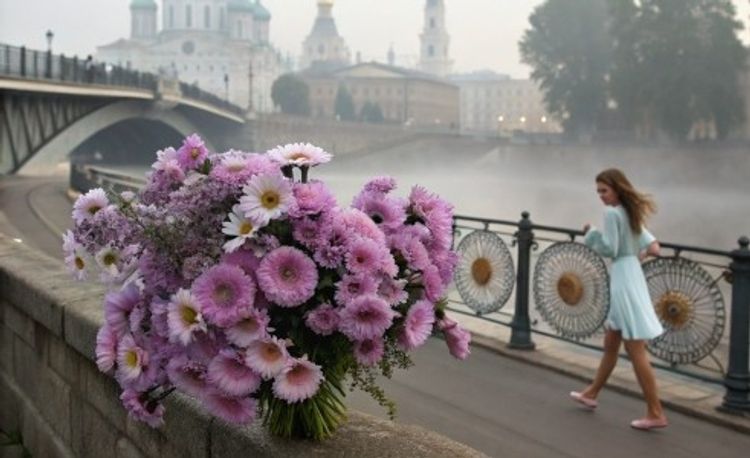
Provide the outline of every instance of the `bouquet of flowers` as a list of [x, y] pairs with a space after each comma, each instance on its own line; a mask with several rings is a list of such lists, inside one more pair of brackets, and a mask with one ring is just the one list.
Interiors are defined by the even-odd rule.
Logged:
[[330, 161], [332, 155], [310, 144], [290, 144], [259, 155], [234, 150], [211, 155], [198, 135], [191, 135], [179, 149], [160, 150], [142, 191], [116, 193], [94, 189], [76, 199], [73, 212], [75, 227], [62, 237], [66, 263], [79, 280], [97, 271], [110, 290], [104, 299], [105, 323], [97, 334], [96, 353], [98, 369], [115, 377], [122, 389], [121, 400], [131, 416], [154, 427], [161, 425], [165, 397], [175, 390], [197, 398], [211, 414], [233, 423], [246, 424], [259, 415], [274, 434], [287, 437], [327, 438], [346, 418], [345, 381], [369, 393], [393, 414], [395, 408], [375, 382], [379, 374], [390, 377], [394, 369], [410, 366], [409, 352], [422, 345], [435, 329], [443, 332], [452, 355], [463, 360], [469, 353], [469, 334], [446, 316], [442, 295], [451, 281], [458, 256], [452, 250], [452, 206], [417, 185], [406, 199], [394, 196], [395, 180], [383, 176], [367, 183], [348, 208], [340, 206], [324, 182], [308, 179], [310, 168]]

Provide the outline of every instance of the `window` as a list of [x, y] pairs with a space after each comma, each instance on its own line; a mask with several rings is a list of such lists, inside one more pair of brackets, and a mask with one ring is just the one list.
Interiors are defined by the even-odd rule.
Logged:
[[187, 4], [186, 9], [186, 20], [185, 25], [186, 23], [186, 28], [191, 28], [192, 26], [192, 6]]
[[173, 28], [174, 26], [174, 8], [171, 4], [169, 7], [168, 22], [170, 28]]
[[226, 27], [226, 22], [225, 11], [223, 7], [219, 10], [220, 15], [219, 18], [220, 22], [219, 25], [220, 29], [224, 30]]
[[211, 28], [211, 9], [209, 5], [204, 6], [204, 28], [209, 29]]

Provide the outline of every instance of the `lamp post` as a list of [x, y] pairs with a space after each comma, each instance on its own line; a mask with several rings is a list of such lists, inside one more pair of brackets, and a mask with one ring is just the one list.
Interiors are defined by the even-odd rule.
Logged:
[[503, 129], [503, 124], [505, 120], [505, 119], [504, 115], [500, 115], [497, 117], [498, 125], [498, 137], [502, 137]]
[[52, 41], [54, 37], [54, 33], [48, 29], [45, 35], [47, 40], [48, 50], [47, 48], [46, 71], [46, 77], [51, 79], [52, 75]]
[[225, 100], [228, 101], [229, 85], [229, 77], [228, 73], [225, 73], [224, 75], [225, 95]]

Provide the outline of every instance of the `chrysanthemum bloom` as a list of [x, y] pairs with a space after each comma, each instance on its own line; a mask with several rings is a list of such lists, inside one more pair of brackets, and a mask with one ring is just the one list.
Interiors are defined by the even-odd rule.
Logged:
[[183, 169], [188, 170], [194, 169], [202, 165], [208, 156], [208, 151], [202, 139], [196, 134], [193, 134], [185, 138], [182, 145], [177, 152], [177, 159]]
[[380, 297], [393, 307], [404, 303], [408, 298], [408, 294], [405, 289], [407, 281], [403, 279], [398, 280], [388, 277], [384, 277], [380, 284], [377, 292]]
[[404, 202], [398, 199], [374, 193], [362, 193], [354, 201], [353, 206], [368, 215], [378, 226], [392, 230], [396, 230], [405, 222], [406, 214], [404, 206]]
[[[347, 269], [351, 272], [367, 275], [373, 275], [380, 271], [386, 270], [389, 265], [390, 253], [384, 244], [379, 244], [373, 240], [362, 238], [356, 238], [347, 245], [348, 250], [345, 256]], [[397, 272], [388, 272], [393, 276]]]
[[356, 342], [353, 349], [355, 358], [359, 364], [366, 366], [372, 366], [378, 363], [382, 359], [384, 352], [384, 341], [380, 338], [375, 338]]
[[451, 355], [458, 359], [464, 360], [470, 355], [470, 349], [469, 345], [471, 340], [471, 334], [467, 331], [463, 329], [454, 321], [446, 317], [438, 322], [438, 327], [444, 334]]
[[245, 216], [257, 222], [262, 225], [266, 225], [271, 220], [281, 217], [294, 203], [292, 192], [292, 187], [289, 181], [280, 174], [273, 174], [269, 175], [258, 175], [251, 178], [248, 183], [243, 189], [243, 195], [240, 199], [240, 209], [244, 212]]
[[233, 184], [240, 184], [246, 182], [253, 173], [249, 163], [248, 155], [240, 151], [230, 150], [227, 153], [220, 155], [216, 164], [211, 170], [210, 175], [220, 181]]
[[163, 416], [165, 409], [163, 405], [157, 401], [149, 398], [149, 394], [144, 393], [128, 388], [123, 391], [120, 398], [124, 406], [128, 411], [130, 417], [138, 421], [144, 422], [153, 428], [157, 428], [163, 425]]
[[342, 277], [342, 280], [336, 283], [336, 291], [334, 298], [337, 304], [344, 306], [354, 299], [361, 296], [374, 294], [378, 289], [377, 277], [372, 275], [356, 274], [350, 274]]
[[239, 322], [224, 331], [228, 340], [235, 345], [242, 348], [246, 347], [255, 340], [262, 339], [268, 335], [268, 324], [270, 319], [267, 311], [254, 308], [247, 312], [247, 314], [241, 318]]
[[183, 345], [188, 345], [193, 339], [194, 334], [201, 331], [205, 332], [208, 329], [201, 313], [201, 305], [189, 291], [181, 288], [177, 293], [173, 295], [167, 307], [167, 320], [170, 340], [179, 342]]
[[422, 273], [422, 282], [426, 298], [431, 301], [436, 302], [440, 299], [445, 290], [439, 270], [433, 265], [429, 265]]
[[356, 298], [349, 302], [340, 312], [340, 317], [339, 330], [353, 341], [359, 341], [381, 337], [387, 329], [391, 326], [393, 318], [398, 315], [389, 306], [386, 302], [374, 295], [364, 295]]
[[149, 363], [149, 353], [135, 342], [133, 338], [130, 334], [126, 334], [118, 343], [117, 370], [117, 378], [122, 383], [133, 382], [141, 375], [144, 369]]
[[222, 233], [234, 237], [223, 245], [224, 251], [228, 253], [233, 252], [243, 245], [247, 240], [254, 236], [260, 226], [251, 219], [246, 217], [239, 207], [239, 205], [235, 205], [232, 210], [228, 215], [229, 221], [223, 221]]
[[265, 339], [253, 341], [246, 349], [246, 364], [265, 379], [272, 378], [282, 371], [286, 365], [289, 357], [286, 347], [286, 342], [274, 337], [269, 337]]
[[411, 214], [427, 227], [443, 248], [449, 248], [452, 235], [452, 229], [453, 206], [427, 190], [420, 186], [414, 186], [411, 191], [409, 198], [410, 205], [409, 210]]
[[273, 391], [275, 396], [290, 403], [300, 402], [312, 397], [317, 393], [320, 384], [324, 378], [321, 367], [307, 360], [306, 355], [301, 358], [292, 360], [282, 372], [276, 376], [273, 385]]
[[403, 350], [410, 351], [422, 345], [430, 335], [435, 321], [434, 305], [430, 302], [425, 300], [421, 300], [413, 304], [407, 313], [403, 324], [403, 328], [398, 337], [399, 344]]
[[336, 199], [326, 185], [322, 181], [313, 180], [306, 183], [295, 183], [293, 186], [293, 194], [297, 204], [293, 211], [290, 211], [290, 215], [294, 217], [299, 217], [307, 215], [315, 215], [324, 212], [329, 211], [336, 206]]
[[63, 237], [63, 243], [64, 261], [69, 271], [79, 280], [85, 280], [89, 269], [90, 257], [82, 245], [76, 241], [72, 231], [68, 230]]
[[80, 196], [78, 198], [74, 204], [72, 217], [78, 225], [79, 224], [91, 218], [99, 211], [105, 208], [109, 205], [109, 202], [105, 192], [102, 188], [95, 188]]
[[105, 297], [104, 307], [105, 321], [116, 335], [121, 336], [125, 334], [129, 329], [130, 325], [130, 314], [135, 307], [141, 300], [141, 294], [138, 287], [134, 283], [130, 283], [121, 290], [108, 293]]
[[237, 397], [229, 396], [217, 389], [209, 389], [202, 399], [204, 407], [213, 415], [233, 424], [248, 424], [254, 420], [257, 412], [257, 402], [254, 398], [248, 397]]
[[267, 152], [268, 156], [281, 165], [309, 166], [310, 167], [329, 162], [333, 156], [321, 148], [308, 143], [295, 143], [282, 146], [278, 146], [274, 149]]
[[246, 275], [253, 277], [257, 268], [260, 264], [260, 258], [256, 256], [252, 250], [243, 248], [242, 249], [238, 249], [230, 253], [225, 253], [221, 258], [220, 262], [226, 264], [235, 265], [241, 268]]
[[209, 269], [196, 279], [192, 287], [192, 291], [195, 297], [201, 305], [203, 314], [207, 321], [222, 327], [227, 327], [237, 323], [252, 306], [256, 290], [255, 284], [252, 278], [244, 274], [241, 268], [233, 265], [220, 264]]
[[316, 334], [325, 336], [330, 335], [337, 330], [339, 319], [338, 311], [329, 304], [322, 304], [305, 314], [305, 324]]
[[167, 164], [173, 161], [179, 165], [177, 162], [177, 151], [172, 147], [168, 147], [163, 150], [156, 151], [157, 161], [152, 164], [152, 168], [156, 170], [163, 170]]
[[261, 377], [250, 368], [246, 364], [242, 355], [236, 351], [231, 349], [224, 349], [209, 363], [207, 374], [209, 382], [220, 389], [229, 396], [243, 396], [254, 392], [260, 387], [261, 381]]
[[396, 181], [393, 177], [387, 176], [380, 176], [372, 179], [364, 185], [363, 190], [366, 192], [375, 192], [379, 193], [384, 194], [388, 193], [396, 189], [397, 185]]
[[205, 393], [207, 389], [207, 368], [205, 364], [190, 359], [184, 354], [169, 359], [166, 369], [169, 380], [176, 387], [180, 390], [194, 397], [201, 398]]
[[292, 234], [294, 239], [309, 249], [314, 250], [319, 246], [323, 245], [330, 232], [330, 228], [327, 223], [326, 219], [315, 220], [308, 218], [301, 218], [293, 221], [293, 230]]
[[315, 263], [300, 250], [292, 247], [283, 246], [266, 255], [263, 259], [257, 271], [257, 276], [259, 287], [270, 301], [282, 307], [292, 307], [297, 306], [305, 302], [313, 296], [318, 280], [318, 273]]
[[117, 336], [116, 334], [109, 325], [105, 324], [98, 331], [96, 339], [96, 348], [95, 350], [97, 366], [102, 373], [111, 374], [113, 369], [114, 369], [117, 357]]
[[380, 244], [384, 244], [386, 239], [383, 232], [368, 215], [355, 208], [342, 209], [338, 214], [338, 220], [335, 224], [340, 224], [344, 226], [344, 231], [350, 234], [356, 234], [357, 236], [371, 239]]

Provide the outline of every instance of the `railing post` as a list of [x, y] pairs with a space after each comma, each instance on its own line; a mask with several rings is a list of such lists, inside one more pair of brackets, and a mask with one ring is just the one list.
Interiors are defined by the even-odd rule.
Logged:
[[719, 409], [726, 412], [739, 414], [750, 413], [750, 274], [750, 251], [748, 247], [750, 240], [746, 237], [741, 237], [739, 241], [740, 248], [731, 252], [732, 260], [730, 267], [732, 278], [732, 294], [730, 322], [729, 361], [725, 382], [726, 392], [722, 405]]
[[46, 73], [45, 77], [49, 79], [52, 79], [52, 52], [50, 48], [47, 52], [46, 57]]
[[23, 45], [20, 49], [20, 75], [22, 76], [26, 76], [26, 49]]
[[531, 338], [531, 330], [529, 312], [530, 255], [534, 240], [534, 235], [532, 229], [532, 223], [527, 212], [523, 212], [516, 236], [518, 249], [518, 259], [517, 278], [515, 311], [511, 324], [512, 331], [510, 341], [508, 347], [513, 349], [532, 350], [536, 347]]

